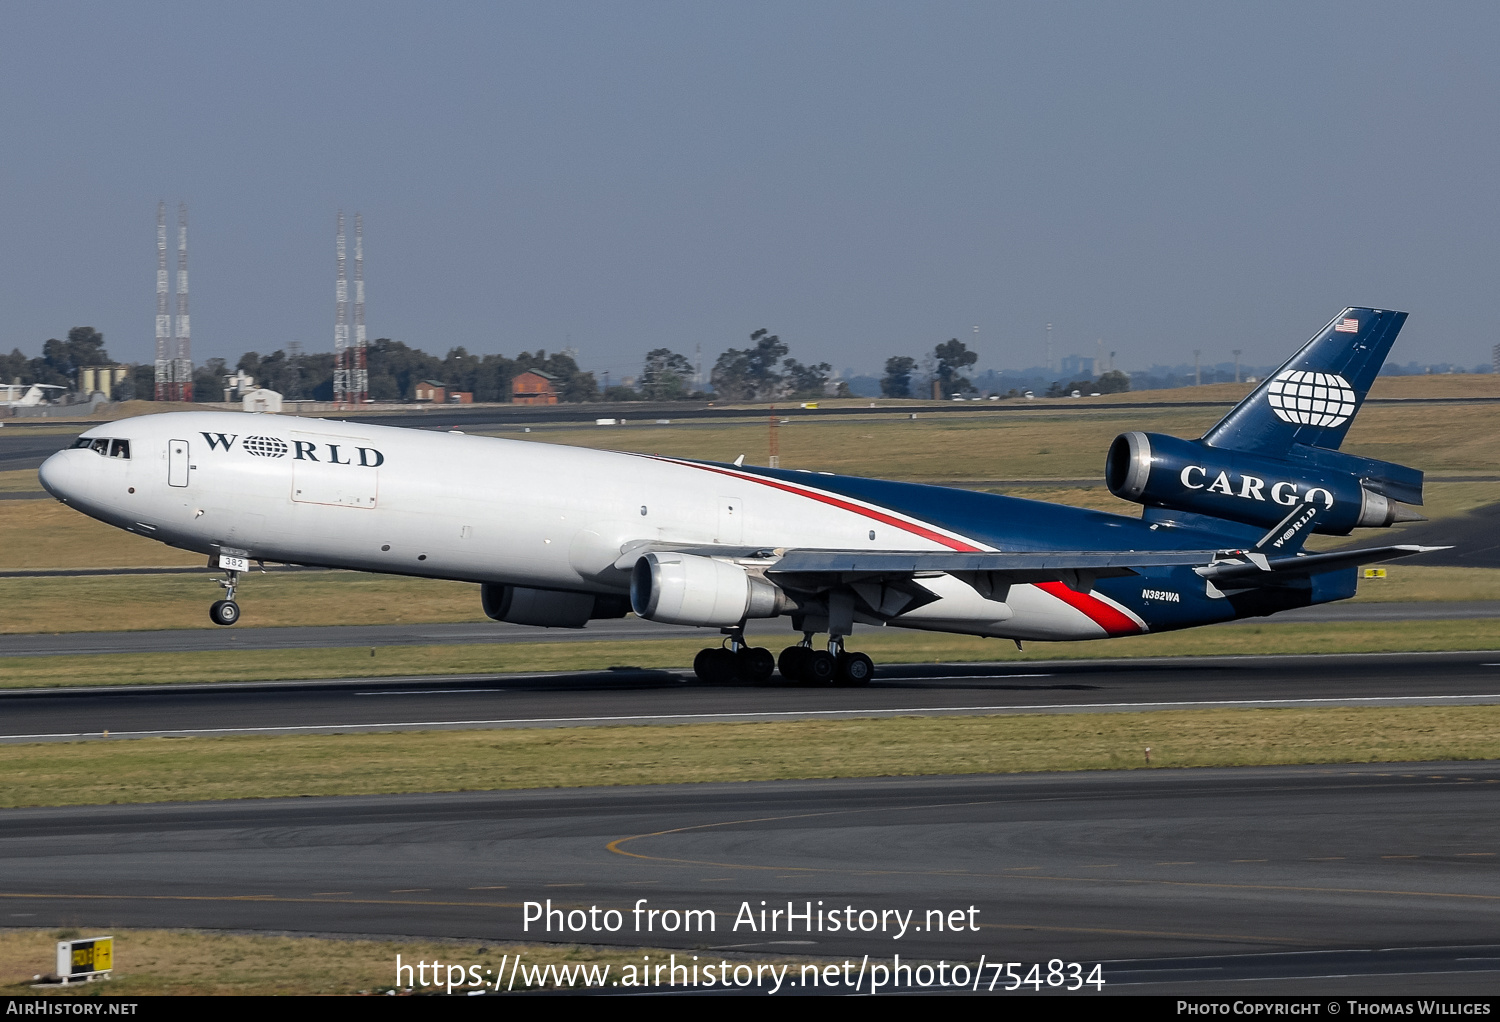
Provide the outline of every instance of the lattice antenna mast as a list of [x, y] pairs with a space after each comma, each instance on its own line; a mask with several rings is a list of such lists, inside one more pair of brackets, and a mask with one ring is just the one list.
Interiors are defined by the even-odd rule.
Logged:
[[341, 406], [350, 400], [350, 378], [349, 341], [347, 319], [348, 292], [346, 274], [346, 241], [344, 215], [340, 209], [337, 216], [336, 250], [337, 264], [336, 294], [335, 355], [334, 398]]
[[354, 328], [355, 334], [353, 346], [350, 385], [351, 399], [356, 405], [363, 404], [368, 398], [368, 376], [366, 358], [367, 345], [364, 308], [365, 300], [362, 245], [362, 213], [355, 213], [354, 296]]
[[157, 219], [157, 247], [158, 263], [156, 289], [157, 297], [155, 367], [155, 399], [159, 401], [170, 400], [172, 376], [171, 319], [169, 307], [169, 272], [168, 267], [166, 213], [165, 202], [161, 201], [158, 206]]
[[177, 297], [177, 322], [174, 364], [174, 397], [178, 400], [191, 402], [193, 399], [189, 304], [187, 248], [187, 205], [181, 202], [179, 211]]

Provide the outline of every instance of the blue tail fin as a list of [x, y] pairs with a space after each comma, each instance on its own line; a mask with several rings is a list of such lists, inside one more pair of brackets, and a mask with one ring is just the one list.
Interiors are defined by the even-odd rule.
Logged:
[[1405, 321], [1407, 313], [1350, 307], [1339, 315], [1200, 439], [1215, 448], [1282, 457], [1294, 446], [1337, 451]]

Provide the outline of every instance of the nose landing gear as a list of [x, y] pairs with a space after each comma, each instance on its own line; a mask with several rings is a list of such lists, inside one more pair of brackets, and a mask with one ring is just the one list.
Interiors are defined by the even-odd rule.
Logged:
[[240, 609], [234, 599], [239, 571], [226, 569], [226, 578], [214, 580], [226, 591], [226, 598], [214, 602], [209, 609], [209, 615], [212, 622], [221, 626], [232, 626], [240, 619]]

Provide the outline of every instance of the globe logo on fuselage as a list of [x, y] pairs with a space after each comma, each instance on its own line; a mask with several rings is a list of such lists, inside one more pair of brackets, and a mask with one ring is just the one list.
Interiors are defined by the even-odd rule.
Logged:
[[1338, 426], [1347, 421], [1355, 410], [1356, 398], [1349, 382], [1340, 375], [1302, 370], [1287, 370], [1277, 375], [1267, 386], [1267, 399], [1274, 413], [1282, 420], [1292, 424], [1325, 427]]

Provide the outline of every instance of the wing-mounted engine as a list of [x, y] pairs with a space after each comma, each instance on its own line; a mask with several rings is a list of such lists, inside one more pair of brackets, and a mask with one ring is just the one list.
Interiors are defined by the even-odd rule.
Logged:
[[632, 570], [630, 595], [632, 607], [638, 616], [658, 622], [703, 626], [734, 627], [749, 618], [770, 618], [793, 609], [796, 605], [781, 588], [732, 561], [692, 554], [669, 551], [652, 551], [640, 557]]
[[495, 620], [509, 623], [546, 627], [583, 628], [589, 620], [623, 618], [630, 610], [628, 600], [622, 595], [547, 590], [487, 583], [481, 586], [482, 607], [487, 616]]
[[1423, 473], [1404, 466], [1293, 443], [1284, 458], [1215, 447], [1204, 442], [1132, 431], [1118, 436], [1110, 447], [1106, 463], [1106, 482], [1114, 495], [1142, 505], [1190, 512], [1269, 528], [1283, 519], [1291, 509], [1305, 502], [1319, 507], [1315, 532], [1342, 535], [1357, 527], [1380, 527], [1425, 519], [1401, 504], [1422, 504]]

